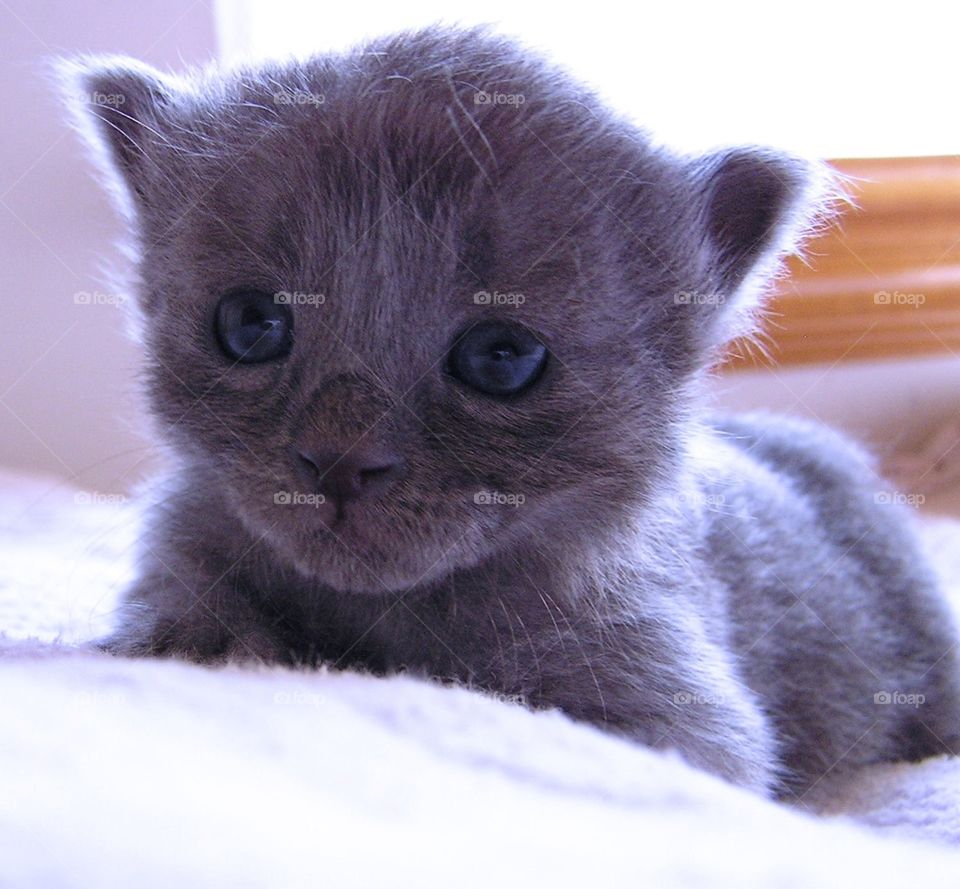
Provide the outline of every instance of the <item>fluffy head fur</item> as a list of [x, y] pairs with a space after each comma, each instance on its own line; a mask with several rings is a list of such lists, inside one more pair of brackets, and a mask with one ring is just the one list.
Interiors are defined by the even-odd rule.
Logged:
[[[703, 365], [706, 349], [727, 339], [754, 303], [753, 272], [774, 262], [805, 224], [811, 166], [767, 151], [743, 149], [691, 160], [657, 151], [580, 88], [511, 45], [474, 34], [435, 32], [386, 40], [344, 58], [185, 79], [168, 77], [126, 60], [96, 60], [81, 67], [79, 93], [102, 97], [93, 119], [124, 205], [137, 229], [149, 365], [150, 403], [177, 448], [206, 463], [252, 533], [266, 532], [280, 554], [310, 575], [341, 590], [399, 589], [481, 561], [577, 511], [590, 523], [612, 522], [654, 484], [675, 446], [675, 424], [684, 399], [682, 381]], [[300, 436], [337, 453], [358, 445], [402, 453], [409, 470], [387, 499], [355, 504], [331, 533], [331, 505], [297, 510], [273, 502], [275, 493], [302, 488], [289, 458], [289, 445]], [[550, 348], [551, 360], [543, 381], [526, 397], [500, 402], [467, 390], [447, 374], [446, 354], [465, 329], [487, 317], [504, 317], [530, 328]], [[241, 287], [323, 297], [295, 307], [295, 350], [285, 363], [238, 367], [212, 341], [214, 307], [222, 294]], [[493, 508], [474, 499], [485, 490], [523, 496], [524, 508]], [[521, 294], [523, 304], [478, 305], [476, 294]]]

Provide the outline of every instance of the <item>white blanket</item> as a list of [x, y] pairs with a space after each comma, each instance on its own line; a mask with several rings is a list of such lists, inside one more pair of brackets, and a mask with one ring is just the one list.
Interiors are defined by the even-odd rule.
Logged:
[[[376, 679], [359, 674], [234, 667], [213, 669], [166, 661], [125, 661], [70, 650], [69, 643], [103, 632], [114, 600], [130, 572], [135, 517], [130, 505], [76, 492], [56, 483], [1, 476], [0, 486], [0, 670], [0, 886], [244, 886], [299, 887], [614, 885], [672, 887], [957, 885], [960, 880], [960, 760], [877, 767], [840, 783], [825, 776], [800, 811], [762, 800], [684, 765], [676, 756], [653, 753], [552, 713], [532, 714], [513, 704], [406, 678]], [[928, 521], [925, 532], [930, 548], [960, 602], [960, 524]]]

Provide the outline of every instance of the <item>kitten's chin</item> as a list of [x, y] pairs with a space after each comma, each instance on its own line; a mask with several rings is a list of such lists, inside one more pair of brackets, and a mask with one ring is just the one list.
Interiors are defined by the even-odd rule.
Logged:
[[306, 580], [344, 595], [369, 596], [381, 595], [385, 593], [404, 594], [420, 588], [427, 588], [439, 582], [459, 566], [448, 563], [439, 563], [425, 571], [414, 570], [408, 571], [394, 569], [373, 573], [363, 562], [346, 560], [343, 564], [333, 565], [329, 562], [322, 562], [301, 556], [291, 556], [290, 562], [299, 574]]
[[343, 594], [366, 595], [400, 594], [434, 585], [455, 571], [472, 567], [491, 555], [489, 531], [472, 524], [448, 541], [433, 534], [417, 540], [401, 539], [398, 534], [382, 535], [346, 527], [331, 530], [298, 528], [291, 530], [276, 526], [266, 533], [265, 538], [280, 560], [292, 567], [305, 579]]
[[527, 533], [514, 506], [473, 505], [460, 511], [426, 511], [429, 518], [400, 509], [388, 509], [376, 504], [355, 504], [338, 520], [311, 504], [278, 502], [270, 509], [252, 509], [253, 499], [227, 487], [228, 502], [250, 536], [267, 544], [280, 564], [294, 570], [306, 580], [342, 594], [370, 595], [397, 594], [432, 586], [456, 572], [471, 569], [494, 558]]

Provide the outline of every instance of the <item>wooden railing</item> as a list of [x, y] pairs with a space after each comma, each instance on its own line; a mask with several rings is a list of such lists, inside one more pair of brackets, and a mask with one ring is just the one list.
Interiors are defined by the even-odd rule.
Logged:
[[854, 203], [837, 223], [809, 245], [807, 264], [792, 259], [789, 276], [781, 281], [773, 297], [763, 339], [769, 359], [741, 343], [733, 345], [728, 368], [899, 357], [953, 351], [960, 357], [960, 156], [943, 157], [849, 160], [835, 160], [831, 165], [848, 178]]

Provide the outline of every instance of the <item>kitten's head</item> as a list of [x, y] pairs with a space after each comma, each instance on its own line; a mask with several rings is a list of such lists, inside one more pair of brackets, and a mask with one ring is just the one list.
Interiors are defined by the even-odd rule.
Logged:
[[796, 234], [811, 181], [810, 167], [774, 153], [743, 148], [696, 159], [669, 155], [608, 111], [578, 85], [515, 46], [486, 35], [435, 30], [383, 40], [348, 55], [177, 79], [125, 59], [90, 59], [74, 66], [73, 81], [89, 99], [88, 125], [103, 152], [135, 231], [151, 405], [165, 437], [190, 460], [202, 463], [241, 520], [302, 572], [341, 591], [404, 589], [502, 553], [528, 539], [594, 533], [646, 500], [677, 459], [688, 382], [751, 313], [759, 281]]

